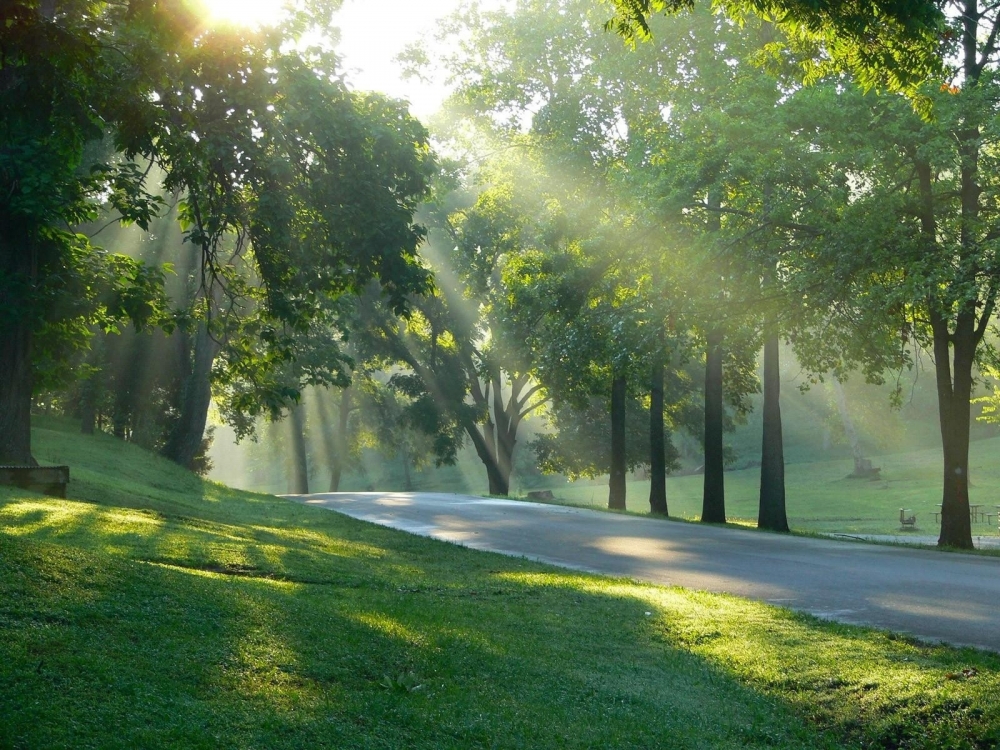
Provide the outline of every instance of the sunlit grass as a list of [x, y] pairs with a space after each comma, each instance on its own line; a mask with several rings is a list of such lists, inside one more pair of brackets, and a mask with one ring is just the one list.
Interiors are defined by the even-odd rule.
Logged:
[[[941, 459], [939, 450], [928, 449], [877, 457], [873, 463], [881, 468], [881, 477], [875, 481], [847, 478], [854, 468], [851, 460], [840, 460], [790, 464], [786, 466], [786, 498], [789, 523], [793, 530], [806, 532], [858, 534], [900, 534], [902, 538], [915, 532], [900, 532], [899, 508], [913, 509], [918, 518], [916, 534], [936, 536], [941, 529], [934, 515], [941, 500]], [[993, 515], [993, 524], [987, 524], [985, 519], [973, 525], [973, 535], [997, 535], [996, 507], [1000, 502], [1000, 464], [995, 460], [1000, 453], [1000, 437], [973, 442], [970, 453], [971, 500]], [[725, 473], [726, 508], [731, 522], [741, 525], [756, 525], [759, 497], [760, 469], [745, 469]], [[701, 474], [667, 478], [668, 507], [672, 516], [692, 520], [701, 516], [703, 479]], [[607, 486], [574, 485], [552, 490], [558, 500], [583, 506], [604, 507], [607, 503]], [[649, 512], [649, 481], [632, 481], [627, 484], [627, 508], [635, 512]]]
[[0, 747], [652, 748], [994, 747], [1000, 740], [1000, 658], [980, 652], [929, 646], [875, 631], [838, 625], [740, 599], [569, 572], [405, 535], [317, 509], [200, 482], [166, 463], [106, 438], [84, 439], [53, 428], [35, 433], [42, 460], [59, 453], [75, 470], [69, 501], [49, 499], [0, 489], [0, 743]]

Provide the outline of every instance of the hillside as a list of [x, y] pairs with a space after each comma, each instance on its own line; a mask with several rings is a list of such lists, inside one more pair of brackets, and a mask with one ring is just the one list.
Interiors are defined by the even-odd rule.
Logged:
[[268, 496], [248, 494], [200, 480], [155, 457], [106, 436], [83, 438], [68, 424], [47, 420], [34, 432], [39, 459], [72, 465], [71, 499], [60, 500], [0, 489], [0, 727], [0, 747], [537, 748], [557, 747], [676, 748], [988, 747], [1000, 740], [1000, 657], [925, 645], [876, 631], [840, 626], [748, 601], [579, 574], [416, 538]]

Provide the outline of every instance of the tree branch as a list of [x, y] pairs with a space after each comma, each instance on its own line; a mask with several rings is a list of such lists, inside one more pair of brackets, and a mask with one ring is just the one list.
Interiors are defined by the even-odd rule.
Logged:
[[[760, 219], [759, 215], [751, 212], [738, 209], [721, 206], [713, 206], [703, 203], [694, 203], [691, 207], [700, 209], [716, 213], [736, 215], [749, 218]], [[775, 222], [767, 220], [762, 222], [762, 226], [772, 226], [795, 231], [799, 231], [814, 236], [822, 236], [822, 231], [815, 227], [793, 222]]]
[[543, 389], [542, 384], [537, 384], [529, 389], [522, 398], [518, 399], [516, 405], [519, 411], [523, 410], [524, 405], [528, 402], [531, 397]]
[[989, 61], [990, 58], [997, 49], [998, 35], [1000, 35], [1000, 16], [993, 19], [993, 25], [977, 64], [978, 69], [983, 69]]
[[541, 399], [526, 409], [525, 409], [520, 412], [520, 416], [523, 418], [527, 416], [536, 410], [549, 401], [550, 398], [546, 397]]

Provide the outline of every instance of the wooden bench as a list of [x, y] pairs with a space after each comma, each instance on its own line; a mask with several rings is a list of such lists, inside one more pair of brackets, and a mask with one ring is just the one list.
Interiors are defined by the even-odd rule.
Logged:
[[899, 518], [901, 526], [901, 529], [916, 528], [916, 514], [910, 509], [906, 509], [900, 508], [900, 514]]
[[0, 466], [0, 485], [15, 486], [29, 491], [36, 492], [50, 496], [66, 498], [66, 488], [70, 478], [69, 466], [32, 467], [16, 466]]

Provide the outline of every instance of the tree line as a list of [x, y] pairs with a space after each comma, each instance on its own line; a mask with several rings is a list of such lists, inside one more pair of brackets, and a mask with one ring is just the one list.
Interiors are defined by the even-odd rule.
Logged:
[[[0, 103], [6, 197], [0, 204], [0, 307], [5, 333], [0, 354], [0, 463], [30, 464], [29, 408], [41, 395], [94, 426], [146, 443], [192, 469], [201, 462], [211, 399], [241, 437], [259, 429], [259, 416], [296, 418], [304, 389], [330, 394], [323, 408], [338, 411], [327, 441], [333, 463], [350, 453], [348, 425], [363, 413], [368, 439], [415, 462], [453, 462], [463, 443], [474, 447], [494, 494], [507, 495], [524, 419], [542, 413], [550, 429], [531, 443], [542, 469], [574, 476], [610, 475], [609, 507], [624, 508], [627, 470], [649, 466], [651, 512], [668, 513], [665, 478], [678, 457], [672, 436], [683, 430], [703, 441], [703, 521], [726, 521], [723, 432], [749, 408], [749, 394], [764, 392], [759, 526], [787, 531], [778, 358], [784, 340], [815, 381], [860, 375], [880, 383], [927, 351], [933, 355], [943, 450], [942, 546], [970, 547], [968, 459], [972, 392], [996, 358], [988, 333], [997, 297], [996, 111], [997, 9], [967, 0], [957, 15], [934, 3], [781, 5], [733, 2], [722, 9], [620, 0], [610, 22], [608, 8], [581, 0], [524, 0], [491, 12], [472, 5], [441, 26], [441, 57], [415, 46], [403, 57], [414, 74], [447, 74], [455, 91], [432, 128], [439, 154], [403, 104], [346, 88], [330, 46], [293, 47], [286, 40], [330, 26], [330, 4], [307, 3], [277, 27], [255, 31], [205, 28], [169, 2], [77, 3], [14, 3], [8, 12]], [[119, 255], [98, 246], [107, 231], [134, 250]], [[141, 333], [116, 336], [129, 323]]]

